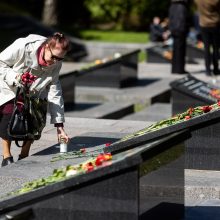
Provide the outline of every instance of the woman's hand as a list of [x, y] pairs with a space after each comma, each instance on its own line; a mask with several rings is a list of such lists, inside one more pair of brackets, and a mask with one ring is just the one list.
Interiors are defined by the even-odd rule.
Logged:
[[61, 138], [62, 136], [62, 139], [65, 139], [65, 143], [68, 143], [69, 142], [69, 138], [65, 131], [63, 127], [57, 127], [57, 133], [58, 141], [60, 144]]

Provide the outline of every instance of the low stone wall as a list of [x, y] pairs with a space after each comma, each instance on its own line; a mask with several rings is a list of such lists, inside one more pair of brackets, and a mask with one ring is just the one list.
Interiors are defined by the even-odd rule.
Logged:
[[88, 56], [84, 57], [81, 61], [89, 62], [90, 61], [94, 61], [94, 60], [114, 55], [114, 53], [125, 53], [129, 51], [139, 49], [144, 50], [147, 48], [152, 46], [152, 44], [150, 43], [143, 44], [127, 43], [115, 43], [97, 42], [85, 41], [84, 44], [87, 50]]

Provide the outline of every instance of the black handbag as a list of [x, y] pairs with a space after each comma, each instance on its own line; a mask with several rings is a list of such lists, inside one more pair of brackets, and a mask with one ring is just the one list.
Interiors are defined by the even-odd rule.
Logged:
[[[27, 140], [36, 140], [40, 139], [42, 131], [46, 124], [47, 102], [47, 100], [39, 99], [41, 98], [32, 97], [29, 95], [28, 90], [24, 87], [18, 87], [17, 89], [16, 96], [14, 100], [14, 107], [13, 111], [8, 127], [8, 134], [11, 140], [14, 140], [16, 144], [18, 147], [22, 147]], [[20, 103], [18, 100], [19, 95], [21, 95], [23, 99], [22, 107], [19, 107]], [[19, 145], [18, 141], [23, 141], [23, 145]]]

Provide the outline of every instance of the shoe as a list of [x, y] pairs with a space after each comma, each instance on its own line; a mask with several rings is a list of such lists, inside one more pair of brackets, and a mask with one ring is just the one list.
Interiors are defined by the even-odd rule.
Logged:
[[6, 166], [12, 163], [14, 163], [13, 157], [11, 155], [10, 157], [4, 158], [2, 162], [1, 167]]
[[212, 74], [216, 75], [220, 75], [220, 71], [218, 70], [212, 72], [214, 73]]
[[212, 75], [211, 72], [206, 71], [206, 73], [205, 71], [206, 76], [211, 76]]
[[184, 71], [172, 71], [173, 74], [191, 74], [187, 71], [183, 70]]
[[189, 74], [191, 73], [187, 71], [183, 71], [183, 74]]
[[27, 157], [23, 157], [20, 155], [18, 155], [18, 160], [22, 160], [23, 159]]

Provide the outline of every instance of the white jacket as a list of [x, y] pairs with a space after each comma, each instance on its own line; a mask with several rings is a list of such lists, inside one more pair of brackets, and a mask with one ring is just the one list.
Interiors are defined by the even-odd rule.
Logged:
[[62, 91], [61, 86], [59, 80], [59, 73], [63, 62], [56, 62], [52, 65], [45, 67], [41, 67], [38, 63], [37, 54], [37, 50], [41, 45], [47, 38], [41, 36], [32, 34], [24, 38], [20, 38], [15, 41], [8, 47], [0, 53], [0, 106], [5, 103], [14, 98], [16, 91], [17, 87], [14, 85], [18, 84], [17, 77], [23, 73], [27, 70], [37, 77], [34, 83], [31, 85], [30, 90], [32, 92], [36, 95], [42, 98], [47, 98], [49, 105], [49, 109], [51, 117], [51, 123], [60, 123], [64, 122], [64, 104], [62, 96]]

